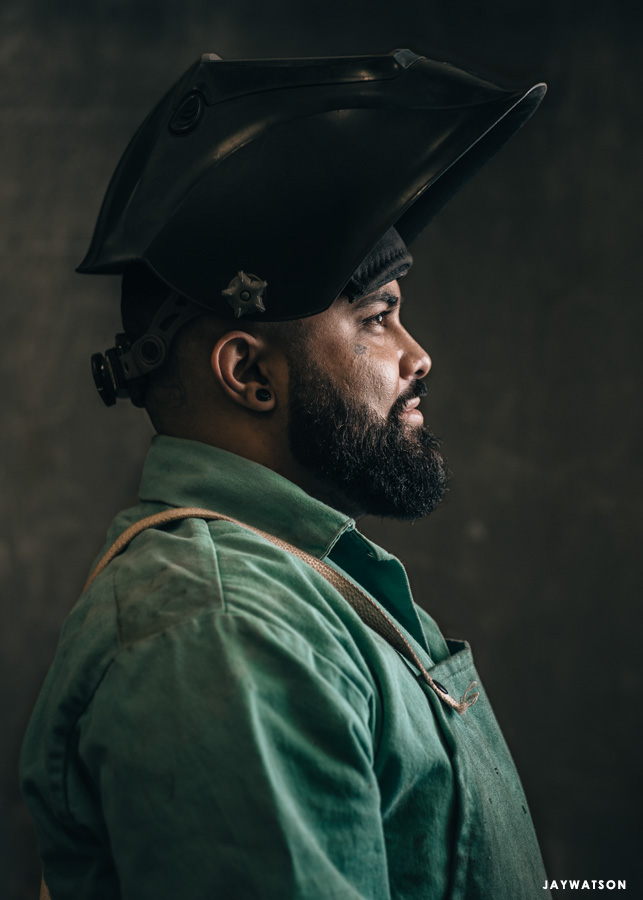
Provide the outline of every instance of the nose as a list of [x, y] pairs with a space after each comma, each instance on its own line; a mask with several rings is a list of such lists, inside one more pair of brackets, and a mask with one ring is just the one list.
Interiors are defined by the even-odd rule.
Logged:
[[426, 376], [430, 370], [432, 365], [431, 359], [427, 352], [412, 337], [408, 332], [405, 332], [407, 340], [400, 362], [400, 374], [403, 379], [420, 379]]

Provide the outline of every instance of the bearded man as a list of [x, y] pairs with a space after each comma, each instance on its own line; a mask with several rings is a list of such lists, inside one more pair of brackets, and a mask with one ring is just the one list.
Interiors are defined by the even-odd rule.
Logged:
[[224, 62], [209, 53], [184, 75], [140, 128], [113, 177], [82, 272], [123, 273], [123, 331], [107, 354], [93, 357], [94, 378], [107, 405], [126, 395], [147, 410], [157, 431], [144, 468], [139, 505], [115, 518], [101, 559], [64, 627], [57, 653], [30, 724], [22, 755], [22, 789], [34, 815], [45, 879], [55, 900], [90, 898], [369, 898], [487, 898], [497, 900], [541, 897], [546, 877], [518, 776], [475, 672], [468, 644], [445, 640], [431, 616], [413, 602], [402, 563], [359, 533], [355, 522], [366, 513], [413, 520], [432, 512], [446, 488], [444, 464], [419, 408], [432, 361], [401, 323], [399, 282], [412, 264], [407, 244], [446, 201], [524, 122], [542, 99], [543, 85], [514, 93], [407, 50], [380, 57]]

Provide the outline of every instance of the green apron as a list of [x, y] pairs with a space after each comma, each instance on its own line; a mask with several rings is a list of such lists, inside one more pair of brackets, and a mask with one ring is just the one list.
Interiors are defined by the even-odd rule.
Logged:
[[[439, 722], [451, 751], [456, 784], [457, 810], [455, 826], [453, 872], [449, 895], [450, 900], [528, 900], [551, 896], [543, 887], [546, 877], [525, 796], [511, 756], [484, 691], [478, 685], [479, 699], [464, 715], [455, 714], [440, 703], [432, 690], [425, 688], [434, 715]], [[456, 696], [462, 695], [473, 680], [480, 681], [467, 642], [447, 640], [452, 655], [432, 668], [429, 673]]]

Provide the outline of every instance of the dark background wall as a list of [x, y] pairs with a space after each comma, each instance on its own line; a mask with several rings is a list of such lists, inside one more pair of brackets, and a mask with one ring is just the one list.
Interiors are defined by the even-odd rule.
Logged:
[[642, 271], [639, 218], [642, 204], [641, 19], [636, 4], [540, 0], [349, 2], [310, 3], [120, 0], [56, 3], [39, 0], [4, 0], [0, 9], [0, 365], [2, 383], [0, 571], [3, 581], [0, 639], [2, 707], [0, 896], [12, 900], [36, 896], [38, 865], [31, 824], [18, 792], [16, 772], [19, 743], [65, 614], [77, 595], [113, 512], [134, 499], [141, 465], [151, 433], [141, 413], [126, 405], [106, 411], [94, 391], [88, 371], [89, 353], [110, 346], [117, 324], [117, 280], [76, 276], [109, 177], [129, 137], [153, 103], [202, 51], [214, 51], [225, 57], [347, 54], [405, 47], [462, 64], [511, 84], [548, 80], [550, 92], [536, 117], [433, 223], [414, 248], [417, 263], [405, 286], [407, 323], [435, 360], [424, 408], [443, 442], [454, 477], [448, 499], [432, 518], [412, 525], [370, 521], [365, 530], [404, 558], [418, 599], [451, 635], [468, 637], [521, 771], [543, 845], [550, 878], [627, 878], [631, 894], [643, 895], [635, 865], [641, 834], [639, 605], [641, 432], [640, 345]]

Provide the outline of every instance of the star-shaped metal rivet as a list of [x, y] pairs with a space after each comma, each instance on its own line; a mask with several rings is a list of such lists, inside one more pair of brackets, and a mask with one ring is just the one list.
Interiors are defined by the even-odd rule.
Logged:
[[223, 290], [222, 294], [233, 309], [235, 317], [239, 318], [246, 313], [261, 312], [266, 311], [263, 301], [263, 293], [267, 286], [267, 282], [254, 275], [239, 271], [237, 275], [231, 280], [227, 289]]

